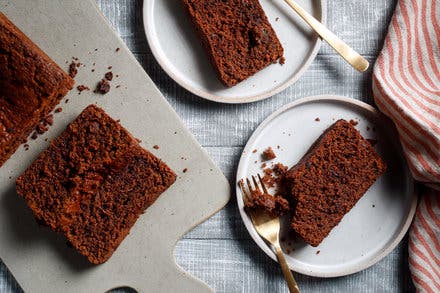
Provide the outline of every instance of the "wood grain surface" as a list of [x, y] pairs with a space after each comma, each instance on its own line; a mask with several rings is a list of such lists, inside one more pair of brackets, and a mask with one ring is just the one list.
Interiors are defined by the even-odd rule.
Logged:
[[[252, 132], [268, 115], [283, 105], [302, 97], [321, 94], [334, 94], [347, 96], [373, 104], [371, 89], [371, 69], [363, 74], [357, 72], [348, 65], [324, 43], [318, 56], [309, 69], [298, 82], [281, 93], [264, 101], [242, 105], [224, 105], [200, 99], [182, 88], [166, 75], [156, 62], [148, 47], [143, 30], [142, 19], [142, 0], [96, 0], [99, 6], [147, 72], [201, 144], [220, 167], [232, 184], [234, 184], [236, 168], [241, 151]], [[176, 246], [175, 255], [178, 262], [185, 270], [206, 282], [218, 292], [288, 292], [281, 271], [276, 263], [264, 254], [250, 238], [239, 216], [233, 193], [231, 202], [222, 210], [207, 221], [188, 233]], [[327, 23], [330, 29], [373, 63], [381, 48], [393, 10], [397, 1], [393, 0], [354, 0], [350, 1], [328, 0]], [[356, 274], [340, 278], [324, 279], [314, 278], [295, 274], [302, 292], [410, 292], [414, 291], [409, 275], [407, 257], [407, 238], [387, 257], [369, 269]], [[0, 269], [0, 292], [18, 292], [21, 290], [2, 263]]]

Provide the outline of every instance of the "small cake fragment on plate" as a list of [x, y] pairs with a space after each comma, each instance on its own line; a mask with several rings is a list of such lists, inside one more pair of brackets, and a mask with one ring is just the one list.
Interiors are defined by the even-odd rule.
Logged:
[[108, 260], [119, 245], [129, 233], [138, 218], [176, 179], [176, 175], [166, 164], [149, 152], [141, 147], [137, 141], [130, 133], [98, 107], [91, 104], [72, 122], [62, 134], [51, 143], [16, 181], [17, 193], [22, 196], [38, 221], [63, 234], [72, 245], [92, 263], [99, 264]]
[[330, 232], [354, 206], [358, 201], [374, 183], [386, 170], [386, 164], [376, 152], [370, 142], [363, 138], [350, 122], [343, 120], [338, 120], [320, 136], [301, 160], [287, 172], [285, 178], [292, 201], [296, 203], [291, 226], [303, 240], [313, 246], [318, 246]]
[[223, 84], [229, 87], [233, 86], [280, 59], [280, 63], [284, 63], [283, 48], [265, 13], [258, 0], [181, 0], [187, 13], [190, 18], [214, 68]]
[[267, 149], [263, 151], [262, 156], [263, 160], [267, 160], [266, 161], [275, 159], [276, 157], [276, 155], [272, 148], [273, 147], [268, 147]]
[[68, 75], [2, 13], [0, 11], [0, 167], [5, 163], [35, 128], [55, 107], [66, 93], [73, 88], [74, 82]]

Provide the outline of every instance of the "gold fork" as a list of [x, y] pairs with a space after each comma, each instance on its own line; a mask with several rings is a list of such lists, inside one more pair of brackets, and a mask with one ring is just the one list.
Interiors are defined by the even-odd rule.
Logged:
[[332, 47], [352, 66], [358, 71], [363, 72], [367, 70], [369, 66], [369, 62], [363, 57], [355, 51], [321, 23], [311, 15], [293, 0], [284, 0], [309, 26], [319, 34], [319, 36], [323, 39]]
[[[250, 216], [256, 230], [261, 237], [271, 244], [276, 254], [290, 292], [300, 293], [299, 288], [288, 266], [280, 246], [279, 240], [280, 222], [279, 217], [272, 215], [266, 211], [262, 210], [249, 210], [247, 212]], [[242, 180], [239, 182], [243, 196], [243, 198], [245, 205], [252, 199], [252, 193], [256, 191], [261, 192], [260, 188], [255, 176], [251, 176], [254, 184], [254, 189], [248, 177], [246, 180], [248, 189], [247, 191]], [[269, 194], [262, 179], [257, 173], [263, 192]]]

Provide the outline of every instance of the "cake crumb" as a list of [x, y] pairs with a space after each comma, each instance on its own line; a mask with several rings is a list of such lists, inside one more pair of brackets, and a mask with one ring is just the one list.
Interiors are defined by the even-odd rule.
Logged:
[[105, 94], [109, 92], [110, 90], [110, 84], [106, 79], [102, 79], [97, 85], [97, 86], [94, 92], [97, 93]]
[[358, 121], [356, 121], [352, 119], [349, 121], [350, 124], [354, 126], [358, 125]]
[[284, 56], [282, 56], [281, 58], [280, 56], [279, 63], [279, 64], [284, 65], [285, 64], [285, 60], [286, 60]]
[[121, 51], [120, 50], [119, 46], [118, 49], [117, 47], [115, 51], [117, 52]]
[[320, 118], [318, 117], [314, 119], [316, 120], [314, 121], [319, 122], [320, 120]]
[[316, 255], [320, 254], [320, 250], [318, 250], [317, 252], [316, 250]]
[[157, 150], [159, 149], [159, 146], [158, 145], [154, 145], [153, 148]]
[[77, 89], [80, 93], [83, 91], [87, 90], [87, 91], [91, 89], [87, 86], [83, 85], [79, 85], [78, 84]]
[[372, 207], [375, 208], [375, 205], [373, 203]]
[[77, 74], [78, 73], [77, 64], [75, 61], [72, 61], [69, 66], [69, 68], [68, 73], [71, 78], [75, 78], [75, 77]]
[[31, 136], [31, 139], [35, 140], [36, 138], [37, 140], [38, 135], [36, 131], [35, 130]]
[[62, 112], [62, 108], [61, 107], [57, 107], [54, 112], [57, 113], [58, 113]]
[[108, 70], [111, 70], [112, 68], [112, 66], [108, 66]]
[[188, 171], [188, 168], [184, 168], [182, 172], [185, 173]]
[[257, 149], [255, 149], [251, 152], [254, 153], [258, 152], [257, 151]]
[[261, 168], [264, 168], [262, 169], [266, 168], [267, 164], [268, 163], [264, 163], [261, 165]]
[[112, 71], [108, 71], [110, 72], [105, 73], [105, 79], [108, 79], [106, 80], [111, 81], [113, 79], [113, 75]]
[[276, 155], [273, 150], [272, 147], [268, 147], [262, 154], [262, 158], [265, 160], [272, 160], [276, 158]]
[[279, 21], [279, 17], [276, 17], [275, 20], [277, 23]]

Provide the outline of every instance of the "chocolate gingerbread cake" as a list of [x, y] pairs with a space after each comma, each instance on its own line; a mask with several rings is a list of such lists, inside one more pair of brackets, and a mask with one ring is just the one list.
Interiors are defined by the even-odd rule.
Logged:
[[28, 136], [36, 126], [59, 102], [62, 97], [73, 87], [74, 81], [53, 61], [15, 26], [4, 14], [0, 12], [0, 167], [15, 152], [19, 145], [25, 141]]
[[92, 263], [97, 264], [105, 262], [112, 254], [126, 236], [138, 218], [176, 179], [175, 173], [163, 162], [140, 146], [136, 139], [118, 123], [111, 118], [101, 109], [91, 104], [75, 119], [59, 137], [52, 141], [50, 145], [16, 181], [17, 193], [23, 197], [38, 221], [43, 223], [55, 231], [63, 233], [71, 244]]
[[386, 164], [376, 152], [370, 142], [363, 138], [353, 125], [344, 120], [338, 120], [318, 139], [302, 159], [285, 174], [285, 181], [288, 185], [291, 200], [296, 204], [291, 226], [303, 240], [313, 246], [318, 246], [331, 231], [353, 207], [369, 188], [386, 170]]
[[258, 0], [181, 0], [199, 36], [213, 66], [222, 82], [227, 86], [231, 87], [259, 71], [283, 56], [283, 48], [268, 20]]

